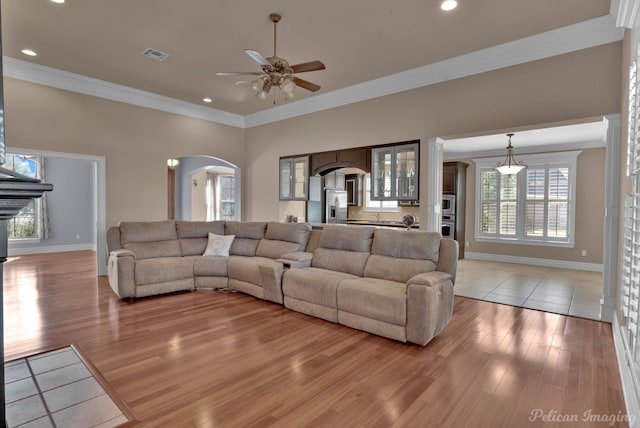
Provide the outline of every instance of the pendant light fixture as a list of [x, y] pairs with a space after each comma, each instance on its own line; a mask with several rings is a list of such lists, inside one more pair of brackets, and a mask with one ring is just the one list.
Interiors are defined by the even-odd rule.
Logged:
[[512, 136], [515, 134], [511, 133], [507, 134], [509, 140], [507, 148], [507, 154], [504, 162], [500, 163], [500, 162], [493, 168], [502, 174], [508, 175], [509, 174], [516, 174], [528, 167], [522, 162], [517, 162], [513, 155], [513, 147], [511, 141]]

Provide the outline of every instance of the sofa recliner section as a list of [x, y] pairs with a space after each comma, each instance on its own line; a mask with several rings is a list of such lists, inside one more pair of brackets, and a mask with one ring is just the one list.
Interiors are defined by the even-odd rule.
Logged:
[[443, 239], [439, 233], [414, 231], [408, 232], [381, 228], [337, 226], [326, 226], [312, 260], [312, 267], [287, 270], [283, 277], [284, 304], [291, 309], [399, 341], [425, 344], [441, 331], [451, 318], [453, 307], [453, 281], [457, 264], [457, 242]]

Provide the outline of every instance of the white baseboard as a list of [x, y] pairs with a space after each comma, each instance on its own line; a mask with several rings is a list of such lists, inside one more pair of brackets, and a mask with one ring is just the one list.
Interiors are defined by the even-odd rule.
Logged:
[[560, 260], [533, 258], [485, 253], [482, 253], [465, 251], [464, 258], [469, 259], [502, 262], [551, 267], [599, 272], [603, 272], [603, 264], [576, 262]]
[[8, 251], [8, 257], [14, 256], [35, 254], [39, 254], [61, 252], [76, 251], [89, 250], [96, 251], [96, 244], [86, 243], [84, 244], [76, 244], [52, 246], [44, 246], [42, 245], [30, 247], [12, 247], [9, 244]]
[[633, 357], [627, 352], [628, 346], [625, 336], [622, 333], [617, 314], [614, 315], [612, 330], [614, 343], [622, 386], [625, 403], [630, 427], [637, 426], [637, 422], [640, 421], [640, 384], [634, 369], [630, 366], [630, 361]]

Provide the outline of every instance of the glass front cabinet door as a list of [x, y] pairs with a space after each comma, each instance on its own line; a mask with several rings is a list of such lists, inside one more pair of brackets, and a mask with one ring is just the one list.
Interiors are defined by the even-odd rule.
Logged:
[[372, 149], [372, 170], [371, 174], [372, 178], [371, 195], [371, 200], [392, 200], [407, 201], [418, 200], [419, 196], [418, 185], [418, 159], [419, 147], [418, 143], [413, 143], [394, 146], [390, 146]]
[[308, 200], [308, 188], [309, 160], [308, 156], [301, 157], [281, 158], [279, 165], [279, 176], [280, 183], [279, 187], [280, 191], [279, 200]]
[[393, 155], [394, 151], [392, 147], [386, 147], [382, 148], [376, 148], [372, 149], [372, 168], [371, 179], [372, 183], [371, 188], [371, 200], [377, 200], [392, 199], [392, 178], [391, 178], [393, 167]]
[[396, 185], [396, 199], [401, 200], [416, 200], [418, 197], [417, 189], [416, 172], [418, 167], [417, 162], [417, 143], [411, 145], [397, 147], [395, 153], [395, 163], [396, 167], [395, 171]]

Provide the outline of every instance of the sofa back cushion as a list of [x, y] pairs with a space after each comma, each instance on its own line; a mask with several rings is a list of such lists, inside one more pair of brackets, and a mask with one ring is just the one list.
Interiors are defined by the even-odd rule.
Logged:
[[315, 267], [363, 276], [365, 265], [369, 256], [373, 236], [374, 228], [365, 226], [342, 226], [326, 225], [320, 238], [319, 246], [314, 252], [312, 260], [312, 266]]
[[311, 225], [307, 223], [286, 223], [268, 222], [265, 234], [265, 238], [261, 240], [256, 250], [256, 255], [275, 259], [280, 257], [284, 254], [293, 252], [304, 251], [311, 231]]
[[364, 276], [383, 279], [387, 279], [405, 283], [413, 276], [419, 273], [432, 271], [436, 270], [439, 254], [441, 235], [436, 232], [427, 232], [384, 229], [380, 228], [375, 231], [371, 251], [371, 255], [367, 261], [364, 271]]
[[177, 238], [175, 220], [165, 220], [167, 221], [145, 222], [122, 222], [120, 225], [120, 232], [122, 248], [132, 251], [137, 259], [145, 259], [161, 257], [181, 257], [181, 253], [180, 244]]
[[176, 221], [177, 236], [180, 241], [182, 256], [203, 255], [208, 243], [208, 234], [211, 233], [218, 235], [224, 235], [225, 227], [225, 221]]
[[236, 235], [230, 250], [230, 255], [249, 256], [255, 256], [258, 245], [265, 235], [266, 226], [266, 222], [245, 222], [227, 221], [225, 224], [225, 235]]

